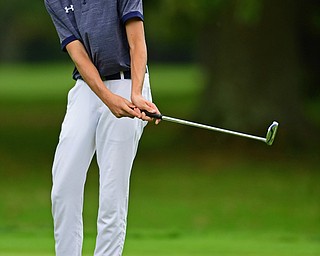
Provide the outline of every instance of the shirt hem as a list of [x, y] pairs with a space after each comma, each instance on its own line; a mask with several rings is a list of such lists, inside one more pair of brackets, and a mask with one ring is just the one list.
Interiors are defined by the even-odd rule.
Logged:
[[125, 15], [121, 18], [121, 20], [123, 24], [127, 22], [129, 20], [133, 18], [137, 18], [143, 21], [144, 21], [144, 17], [142, 13], [138, 11], [132, 11], [134, 12], [130, 12]]
[[66, 46], [70, 43], [76, 40], [79, 40], [73, 35], [68, 37], [62, 41], [61, 46], [62, 51], [66, 52]]

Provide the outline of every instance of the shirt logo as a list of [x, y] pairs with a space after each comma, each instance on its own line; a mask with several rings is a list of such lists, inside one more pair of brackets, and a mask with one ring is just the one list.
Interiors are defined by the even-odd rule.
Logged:
[[70, 5], [68, 8], [68, 6], [64, 8], [67, 14], [71, 11], [74, 12], [74, 5]]

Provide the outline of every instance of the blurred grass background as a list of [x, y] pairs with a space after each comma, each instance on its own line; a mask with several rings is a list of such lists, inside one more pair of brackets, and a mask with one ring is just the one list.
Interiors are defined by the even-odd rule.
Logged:
[[[318, 152], [302, 152], [284, 149], [280, 126], [279, 134], [273, 146], [269, 147], [261, 143], [163, 122], [157, 126], [150, 124], [146, 128], [132, 173], [127, 241], [124, 254], [129, 256], [156, 255], [186, 256], [191, 255], [282, 255], [319, 255], [320, 251], [320, 198]], [[54, 255], [51, 215], [50, 211], [51, 163], [65, 109], [67, 91], [72, 87], [73, 82], [70, 78], [71, 64], [22, 65], [0, 66], [0, 76], [5, 85], [0, 87], [0, 114], [1, 118], [0, 133], [0, 255]], [[188, 119], [193, 118], [203, 84], [201, 70], [197, 65], [151, 65], [150, 70], [154, 99], [163, 113]], [[85, 230], [84, 255], [91, 255], [94, 247], [98, 193], [98, 171], [94, 161], [89, 172], [86, 188], [84, 216]], [[165, 83], [163, 77], [171, 77]]]

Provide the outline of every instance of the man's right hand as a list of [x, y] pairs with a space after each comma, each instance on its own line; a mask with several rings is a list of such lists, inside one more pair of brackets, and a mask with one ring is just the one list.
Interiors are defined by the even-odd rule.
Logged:
[[111, 94], [106, 103], [105, 101], [105, 103], [113, 114], [118, 118], [124, 117], [137, 118], [141, 118], [142, 116], [140, 111], [135, 110], [136, 108], [136, 106], [132, 103], [126, 99], [122, 97], [115, 94]]

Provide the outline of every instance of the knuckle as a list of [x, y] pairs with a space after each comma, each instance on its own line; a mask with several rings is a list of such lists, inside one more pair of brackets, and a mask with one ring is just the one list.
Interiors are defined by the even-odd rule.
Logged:
[[121, 116], [122, 115], [118, 112], [117, 112], [113, 114], [116, 116], [114, 117], [120, 118]]

